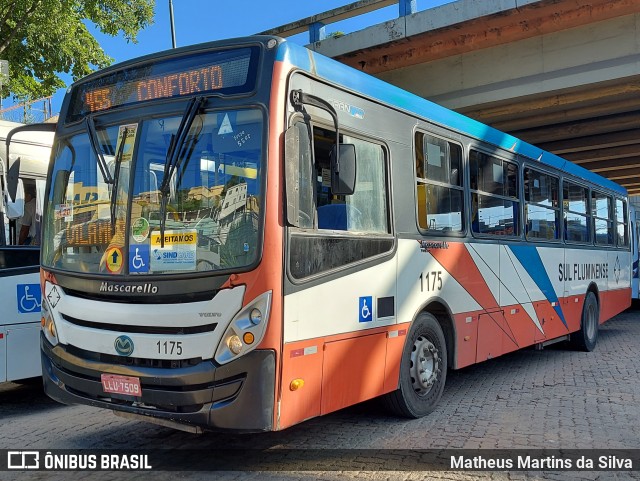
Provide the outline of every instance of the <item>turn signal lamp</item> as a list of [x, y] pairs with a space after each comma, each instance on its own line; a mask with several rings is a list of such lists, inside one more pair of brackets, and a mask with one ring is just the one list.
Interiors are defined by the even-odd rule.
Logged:
[[255, 339], [254, 335], [250, 332], [246, 332], [243, 336], [243, 341], [247, 344], [251, 344], [253, 343]]
[[304, 385], [304, 380], [299, 378], [291, 381], [290, 385], [290, 389], [291, 391], [295, 391], [303, 387]]

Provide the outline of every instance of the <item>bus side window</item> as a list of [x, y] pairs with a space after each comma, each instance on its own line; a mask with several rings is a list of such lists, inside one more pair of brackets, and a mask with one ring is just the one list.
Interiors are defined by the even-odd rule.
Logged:
[[318, 229], [335, 230], [354, 232], [385, 233], [389, 232], [385, 155], [382, 147], [374, 143], [346, 135], [341, 135], [341, 143], [355, 145], [357, 162], [355, 191], [352, 195], [334, 195], [331, 190], [331, 170], [330, 153], [335, 141], [335, 133], [315, 126], [314, 131], [314, 150], [316, 189], [315, 194], [317, 222]]
[[416, 166], [416, 190], [418, 227], [433, 233], [441, 233], [460, 232], [464, 229], [463, 218], [463, 208], [464, 190], [461, 176], [462, 154], [461, 146], [447, 140], [428, 134], [417, 132], [415, 136]]
[[40, 180], [22, 179], [24, 206], [23, 215], [16, 220], [15, 244], [23, 246], [27, 246], [40, 245], [40, 237], [42, 213], [42, 206], [43, 202], [42, 193], [44, 189], [44, 181]]

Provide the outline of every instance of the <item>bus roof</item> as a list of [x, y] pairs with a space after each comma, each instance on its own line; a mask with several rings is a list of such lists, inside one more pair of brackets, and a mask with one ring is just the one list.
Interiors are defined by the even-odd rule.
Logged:
[[359, 93], [401, 110], [429, 120], [442, 126], [461, 132], [499, 147], [558, 169], [597, 185], [626, 196], [626, 189], [616, 183], [552, 153], [543, 150], [519, 139], [413, 94], [301, 46], [285, 41], [280, 45], [277, 60], [285, 62], [333, 83], [342, 85], [354, 92]]
[[[27, 132], [18, 133], [11, 139], [11, 144], [15, 143], [19, 143], [45, 147], [49, 148], [53, 145], [54, 132], [29, 131]], [[26, 125], [21, 123], [3, 120], [0, 120], [0, 141], [5, 143], [8, 133], [15, 128]], [[4, 154], [4, 152], [0, 152], [0, 154]]]

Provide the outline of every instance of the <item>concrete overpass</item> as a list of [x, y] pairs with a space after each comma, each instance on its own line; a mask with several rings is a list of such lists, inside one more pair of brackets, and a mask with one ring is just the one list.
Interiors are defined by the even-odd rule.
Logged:
[[[313, 42], [308, 47], [434, 101], [547, 149], [625, 186], [631, 194], [640, 194], [640, 0], [462, 0], [417, 12], [414, 0], [362, 0], [350, 5], [271, 30], [268, 33], [287, 35], [309, 28]], [[400, 16], [396, 19], [336, 38], [322, 38], [322, 24], [400, 1]]]

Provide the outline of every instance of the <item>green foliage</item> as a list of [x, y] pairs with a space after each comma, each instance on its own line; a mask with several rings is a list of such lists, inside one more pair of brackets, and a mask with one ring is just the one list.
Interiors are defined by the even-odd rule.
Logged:
[[179, 212], [187, 212], [196, 211], [202, 208], [202, 199], [198, 199], [189, 196], [189, 189], [182, 189], [177, 192], [177, 198], [176, 202], [179, 207]]
[[0, 0], [0, 59], [9, 60], [10, 76], [8, 85], [4, 85], [0, 95], [3, 99], [11, 94], [20, 101], [52, 95], [57, 89], [66, 86], [58, 73], [70, 73], [74, 81], [99, 68], [107, 67], [113, 60], [102, 49], [87, 27], [88, 22], [94, 23], [103, 33], [113, 36], [122, 34], [127, 41], [136, 42], [138, 32], [153, 22], [155, 0]]

